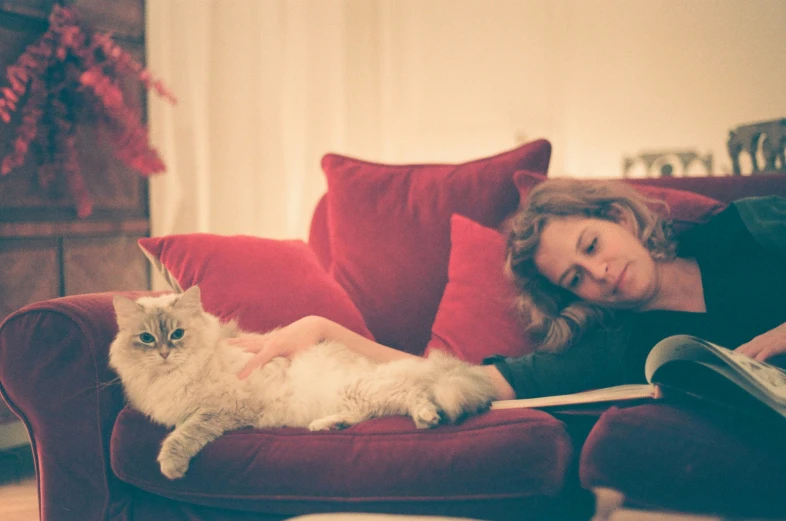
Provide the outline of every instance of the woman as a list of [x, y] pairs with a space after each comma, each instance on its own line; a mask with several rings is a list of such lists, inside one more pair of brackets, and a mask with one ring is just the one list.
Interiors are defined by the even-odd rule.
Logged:
[[[520, 291], [519, 307], [529, 319], [541, 345], [538, 353], [518, 358], [495, 357], [486, 361], [488, 373], [497, 388], [498, 400], [568, 393], [626, 383], [644, 383], [644, 360], [657, 341], [674, 334], [693, 334], [761, 360], [786, 351], [786, 199], [774, 197], [745, 199], [735, 202], [718, 215], [673, 239], [667, 222], [660, 217], [655, 201], [646, 200], [633, 188], [623, 182], [558, 179], [543, 182], [534, 189], [512, 221], [506, 266]], [[375, 343], [321, 317], [308, 317], [283, 328], [263, 346], [245, 338], [236, 342], [258, 354], [238, 376], [243, 377], [275, 356], [289, 356], [321, 338], [330, 337], [344, 341], [350, 347], [378, 361], [414, 356]]]

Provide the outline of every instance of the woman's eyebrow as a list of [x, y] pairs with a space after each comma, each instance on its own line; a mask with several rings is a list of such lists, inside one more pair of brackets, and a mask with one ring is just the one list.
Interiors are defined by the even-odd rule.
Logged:
[[[588, 227], [586, 225], [580, 233], [576, 243], [575, 250], [577, 253], [580, 249], [584, 236], [587, 231]], [[559, 278], [557, 283], [559, 286], [563, 286], [563, 280], [570, 272], [574, 267], [573, 263], [569, 268], [565, 270]]]
[[577, 253], [580, 249], [581, 245], [583, 242], [583, 238], [589, 227], [585, 226], [582, 230], [578, 237], [576, 244], [575, 250]]

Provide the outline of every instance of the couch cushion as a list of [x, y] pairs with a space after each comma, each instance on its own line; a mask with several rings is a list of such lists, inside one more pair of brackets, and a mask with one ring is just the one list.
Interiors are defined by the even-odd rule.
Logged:
[[732, 515], [759, 516], [782, 515], [786, 510], [786, 497], [783, 487], [786, 482], [786, 451], [783, 446], [786, 427], [733, 416], [728, 411], [676, 404], [657, 403], [625, 408], [613, 408], [603, 414], [589, 435], [581, 454], [580, 471], [582, 484], [586, 487], [610, 487], [622, 491], [634, 505]]
[[524, 409], [495, 411], [468, 418], [464, 423], [418, 431], [410, 419], [402, 416], [373, 419], [340, 431], [311, 432], [295, 428], [259, 430], [246, 429], [228, 433], [209, 444], [193, 460], [184, 478], [170, 482], [161, 474], [155, 459], [166, 431], [129, 408], [120, 413], [112, 434], [111, 457], [113, 470], [119, 478], [149, 492], [180, 501], [204, 505], [289, 515], [326, 510], [362, 510], [406, 513], [424, 511], [487, 514], [483, 519], [511, 518], [511, 512], [497, 511], [523, 500], [556, 495], [562, 491], [572, 454], [572, 446], [562, 423], [542, 411]]
[[372, 333], [381, 343], [415, 353], [423, 353], [430, 336], [430, 331], [447, 279], [449, 249], [450, 215], [460, 213], [486, 226], [495, 227], [518, 206], [518, 194], [512, 180], [514, 171], [525, 169], [545, 172], [550, 158], [550, 144], [543, 139], [495, 156], [460, 164], [389, 165], [369, 162], [333, 154], [326, 155], [321, 162], [328, 184], [328, 216], [332, 262], [331, 273], [347, 291], [362, 313]]
[[448, 282], [441, 300], [432, 329], [431, 339], [426, 351], [435, 349], [445, 351], [470, 362], [479, 363], [485, 358], [497, 354], [507, 356], [521, 356], [534, 350], [534, 346], [528, 340], [525, 324], [515, 310], [515, 288], [504, 272], [506, 244], [504, 236], [496, 230], [488, 228], [458, 214], [454, 214], [451, 219], [451, 246], [448, 270]]
[[224, 319], [236, 319], [241, 327], [250, 331], [264, 332], [308, 315], [321, 315], [367, 337], [372, 338], [359, 312], [344, 290], [331, 278], [309, 246], [300, 240], [276, 240], [245, 236], [225, 236], [209, 234], [187, 234], [139, 239], [139, 244], [154, 266], [177, 292], [195, 285], [200, 285], [204, 309]]

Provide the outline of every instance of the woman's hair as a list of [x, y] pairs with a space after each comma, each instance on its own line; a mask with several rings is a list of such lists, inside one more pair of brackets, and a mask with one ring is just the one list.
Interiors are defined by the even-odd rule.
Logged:
[[[548, 180], [536, 186], [511, 220], [507, 246], [506, 269], [518, 288], [517, 308], [530, 324], [530, 330], [537, 336], [540, 350], [556, 352], [568, 347], [591, 325], [603, 321], [610, 313], [608, 309], [582, 300], [569, 291], [552, 283], [536, 269], [534, 259], [543, 229], [551, 220], [568, 217], [600, 218], [616, 222], [623, 218], [634, 224], [634, 232], [656, 260], [669, 260], [675, 257], [676, 245], [672, 239], [670, 223], [660, 215], [669, 212], [665, 202], [647, 199], [627, 183], [615, 181], [593, 181], [562, 178]], [[661, 206], [664, 212], [657, 212], [652, 209], [653, 204]]]

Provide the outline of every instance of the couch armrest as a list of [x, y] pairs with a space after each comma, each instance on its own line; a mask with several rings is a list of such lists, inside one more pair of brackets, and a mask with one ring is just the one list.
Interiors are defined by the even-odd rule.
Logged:
[[[10, 315], [0, 327], [0, 391], [10, 408], [25, 422], [32, 444], [38, 482], [41, 520], [101, 520], [110, 518], [126, 506], [129, 487], [115, 477], [110, 467], [109, 446], [113, 425], [124, 404], [122, 391], [107, 363], [109, 346], [117, 330], [112, 301], [114, 293], [97, 293], [60, 298], [29, 305]], [[122, 292], [127, 296], [134, 298], [153, 292]]]

